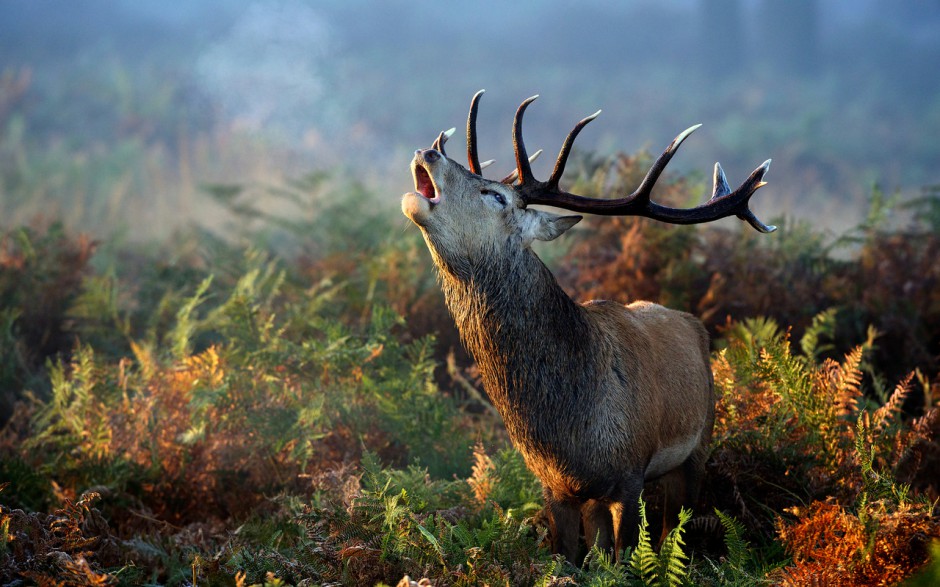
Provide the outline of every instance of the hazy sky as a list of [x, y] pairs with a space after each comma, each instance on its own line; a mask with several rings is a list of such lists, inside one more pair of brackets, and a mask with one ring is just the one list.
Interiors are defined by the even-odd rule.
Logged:
[[[428, 145], [440, 129], [463, 126], [470, 96], [479, 88], [487, 88], [480, 119], [481, 156], [497, 158], [500, 173], [511, 164], [509, 124], [516, 105], [529, 94], [542, 94], [527, 116], [527, 143], [554, 153], [573, 122], [601, 107], [605, 112], [579, 139], [579, 146], [604, 153], [662, 148], [681, 130], [697, 122], [705, 125], [684, 147], [674, 166], [705, 172], [719, 158], [735, 181], [769, 156], [775, 159], [770, 177], [784, 202], [796, 201], [808, 190], [864, 192], [873, 180], [908, 190], [940, 181], [940, 96], [940, 2], [906, 0], [747, 0], [442, 2], [273, 0], [246, 2], [199, 0], [169, 4], [152, 0], [85, 1], [9, 0], [0, 4], [0, 67], [31, 66], [38, 91], [82, 98], [81, 83], [93, 85], [117, 63], [132, 84], [171, 82], [184, 89], [188, 125], [228, 125], [306, 154], [311, 167], [343, 165], [388, 169], [389, 190], [407, 186], [406, 162], [412, 149]], [[95, 116], [79, 112], [38, 114], [33, 129], [80, 137]], [[464, 148], [459, 134], [451, 143], [456, 154]]]

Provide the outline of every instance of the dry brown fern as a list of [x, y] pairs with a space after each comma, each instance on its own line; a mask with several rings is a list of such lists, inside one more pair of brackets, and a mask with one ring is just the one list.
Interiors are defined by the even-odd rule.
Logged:
[[940, 408], [934, 407], [912, 422], [909, 428], [903, 436], [903, 445], [899, 453], [896, 468], [896, 477], [899, 482], [909, 485], [914, 493], [919, 493], [934, 501], [940, 500]]
[[871, 419], [873, 434], [878, 435], [885, 431], [894, 419], [901, 411], [905, 400], [912, 391], [912, 381], [914, 377], [914, 372], [911, 372], [900, 382], [896, 386], [886, 403], [877, 409], [873, 414]]
[[814, 502], [805, 508], [792, 508], [787, 512], [797, 517], [795, 521], [788, 522], [778, 519], [778, 537], [793, 557], [792, 564], [774, 574], [772, 580], [779, 584], [789, 586], [824, 585], [835, 587], [893, 585], [910, 576], [928, 562], [928, 546], [931, 540], [940, 537], [940, 523], [928, 507], [906, 504], [894, 506], [881, 502], [868, 503], [862, 506], [857, 515], [831, 500], [824, 502]]
[[474, 463], [472, 469], [472, 475], [467, 481], [471, 488], [478, 503], [482, 506], [486, 503], [492, 491], [494, 482], [493, 475], [494, 465], [492, 460], [487, 454], [483, 446], [482, 442], [477, 442], [474, 447], [473, 451]]
[[112, 535], [107, 523], [98, 511], [90, 506], [99, 498], [99, 493], [87, 492], [74, 502], [67, 499], [62, 507], [51, 514], [27, 513], [22, 510], [11, 510], [0, 505], [0, 526], [7, 529], [8, 541], [0, 558], [0, 583], [6, 584], [25, 579], [40, 585], [53, 585], [96, 586], [113, 584], [116, 578], [102, 569], [122, 565], [123, 557], [120, 541]]

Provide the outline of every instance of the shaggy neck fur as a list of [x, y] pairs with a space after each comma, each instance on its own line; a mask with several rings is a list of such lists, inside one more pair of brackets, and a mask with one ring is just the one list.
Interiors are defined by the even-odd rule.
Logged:
[[[584, 412], [575, 408], [596, 385], [584, 368], [598, 349], [591, 348], [591, 327], [581, 306], [572, 301], [557, 283], [549, 270], [531, 250], [510, 242], [504, 243], [500, 249], [472, 251], [464, 248], [460, 255], [445, 255], [429, 235], [428, 243], [438, 269], [447, 306], [455, 321], [464, 343], [479, 365], [486, 391], [502, 416], [513, 439], [536, 449], [555, 434], [559, 415]], [[571, 381], [579, 373], [586, 381]], [[570, 387], [558, 388], [563, 381], [569, 382]]]

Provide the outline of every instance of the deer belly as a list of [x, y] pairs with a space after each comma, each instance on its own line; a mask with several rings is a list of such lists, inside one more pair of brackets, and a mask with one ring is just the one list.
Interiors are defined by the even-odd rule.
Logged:
[[645, 472], [645, 477], [647, 480], [656, 478], [676, 468], [684, 462], [700, 442], [700, 434], [692, 435], [680, 442], [661, 448], [652, 456]]

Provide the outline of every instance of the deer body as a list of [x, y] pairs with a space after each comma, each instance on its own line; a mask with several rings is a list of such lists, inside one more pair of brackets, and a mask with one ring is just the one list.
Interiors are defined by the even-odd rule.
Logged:
[[[543, 485], [554, 550], [577, 562], [579, 527], [582, 518], [587, 541], [616, 552], [635, 543], [638, 527], [638, 499], [645, 481], [660, 478], [666, 482], [665, 534], [674, 524], [680, 507], [696, 499], [711, 436], [715, 404], [710, 366], [708, 335], [698, 319], [645, 301], [625, 306], [604, 300], [579, 305], [566, 294], [531, 248], [533, 240], [552, 240], [574, 225], [581, 216], [561, 216], [527, 207], [544, 194], [560, 193], [556, 185], [572, 142], [585, 120], [569, 135], [551, 180], [545, 184], [532, 179], [519, 130], [526, 101], [516, 115], [515, 134], [519, 184], [484, 179], [476, 156], [474, 123], [479, 92], [472, 103], [468, 132], [469, 171], [443, 153], [444, 133], [431, 149], [417, 150], [412, 166], [417, 191], [403, 196], [402, 211], [420, 228], [437, 267], [446, 302], [464, 343], [478, 364], [487, 393], [503, 419], [513, 443]], [[584, 209], [586, 199], [567, 194], [563, 208]], [[751, 214], [726, 198], [720, 204], [738, 215]], [[650, 214], [673, 215], [676, 211], [658, 206]], [[623, 200], [631, 208], [636, 198]]]
[[[592, 489], [583, 480], [617, 475], [625, 459], [646, 476], [657, 477], [681, 463], [700, 442], [713, 410], [707, 333], [696, 318], [643, 301], [626, 306], [609, 302], [574, 303], [559, 287], [551, 274], [530, 249], [523, 249], [517, 262], [507, 264], [505, 273], [487, 267], [487, 277], [460, 277], [441, 272], [446, 302], [457, 323], [462, 339], [479, 365], [490, 398], [505, 421], [511, 438], [543, 480], [569, 471], [572, 478], [550, 484], [557, 493], [573, 497], [603, 498], [612, 485], [605, 480], [599, 483], [604, 489]], [[540, 320], [527, 319], [536, 314]]]

